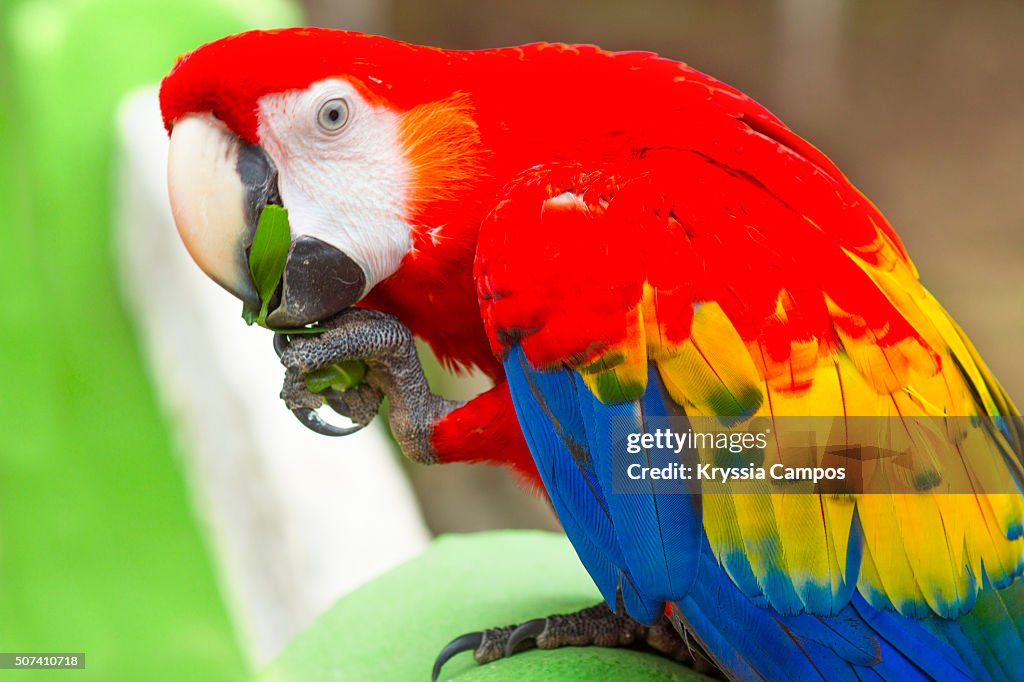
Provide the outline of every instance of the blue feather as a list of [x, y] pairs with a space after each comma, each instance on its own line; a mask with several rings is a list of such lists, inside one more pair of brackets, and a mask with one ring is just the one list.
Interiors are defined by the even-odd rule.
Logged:
[[[666, 601], [687, 592], [696, 575], [695, 559], [705, 541], [700, 517], [699, 498], [694, 496], [688, 482], [676, 480], [632, 482], [625, 477], [627, 455], [619, 439], [626, 433], [640, 433], [646, 431], [646, 408], [660, 418], [666, 416], [667, 411], [656, 390], [649, 388], [642, 400], [613, 405], [604, 405], [581, 383], [578, 388], [579, 400], [591, 416], [588, 437], [598, 479], [604, 492], [626, 564], [639, 590], [657, 600]], [[680, 460], [670, 448], [650, 448], [640, 453], [635, 461], [646, 467], [664, 467]], [[660, 382], [655, 373], [651, 374], [652, 388]]]
[[[598, 495], [596, 487], [588, 484], [587, 478], [574, 463], [572, 456], [549, 417], [534, 398], [525, 361], [517, 348], [510, 354], [506, 364], [506, 371], [518, 419], [549, 497], [567, 535], [604, 598], [611, 604], [615, 605], [620, 574], [623, 563], [610, 519], [601, 513], [605, 501]], [[581, 502], [589, 497], [590, 502]]]
[[[729, 670], [737, 679], [800, 680], [810, 681], [823, 679], [789, 635], [780, 627], [771, 610], [759, 607], [740, 591], [713, 557], [702, 556], [700, 563], [699, 587], [676, 604], [686, 621], [690, 623], [702, 644], [715, 661], [729, 669], [726, 661], [739, 653], [747, 666], [756, 672], [756, 676], [744, 676]], [[712, 623], [718, 635], [718, 643], [707, 641], [704, 637], [704, 629], [696, 624], [701, 621]]]

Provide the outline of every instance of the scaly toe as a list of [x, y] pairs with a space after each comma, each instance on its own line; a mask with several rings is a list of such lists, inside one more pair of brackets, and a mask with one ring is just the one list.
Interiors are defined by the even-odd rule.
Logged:
[[521, 649], [520, 645], [525, 642], [532, 641], [532, 645], [524, 648], [533, 648], [536, 644], [536, 639], [546, 629], [546, 619], [535, 619], [523, 623], [514, 629], [509, 636], [504, 649], [504, 654], [506, 657], [511, 656]]

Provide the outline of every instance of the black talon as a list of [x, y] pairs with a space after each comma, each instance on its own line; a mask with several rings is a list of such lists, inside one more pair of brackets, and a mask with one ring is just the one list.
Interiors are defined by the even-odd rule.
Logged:
[[361, 430], [365, 425], [358, 425], [351, 427], [340, 427], [330, 424], [325, 421], [313, 410], [309, 408], [296, 408], [291, 411], [306, 427], [313, 431], [322, 435], [331, 436], [345, 436], [353, 434]]
[[444, 664], [453, 657], [458, 654], [465, 651], [475, 651], [481, 644], [483, 640], [483, 632], [474, 632], [465, 634], [454, 639], [441, 650], [436, 659], [433, 668], [431, 678], [432, 682], [437, 682], [441, 670]]
[[287, 335], [277, 332], [275, 332], [273, 339], [273, 347], [279, 359], [281, 358], [285, 350], [289, 347], [290, 343]]
[[511, 632], [505, 645], [504, 656], [508, 657], [516, 653], [518, 646], [525, 641], [533, 639], [536, 647], [535, 639], [544, 631], [546, 624], [545, 619], [534, 619], [521, 624]]

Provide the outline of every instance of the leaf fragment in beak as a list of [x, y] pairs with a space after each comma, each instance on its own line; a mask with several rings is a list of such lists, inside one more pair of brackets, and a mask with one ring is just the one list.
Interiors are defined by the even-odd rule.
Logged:
[[287, 209], [276, 205], [267, 204], [261, 213], [254, 236], [249, 255], [249, 267], [261, 304], [259, 312], [253, 319], [250, 311], [243, 312], [243, 317], [265, 327], [270, 302], [284, 272], [290, 244], [290, 229], [288, 221]]

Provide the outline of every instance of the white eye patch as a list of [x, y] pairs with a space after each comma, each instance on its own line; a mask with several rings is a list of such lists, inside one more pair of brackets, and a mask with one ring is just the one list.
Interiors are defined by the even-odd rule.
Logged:
[[411, 246], [411, 230], [404, 217], [410, 173], [400, 145], [399, 116], [392, 111], [369, 104], [350, 83], [342, 79], [329, 79], [315, 83], [305, 90], [271, 94], [259, 99], [259, 143], [278, 167], [278, 189], [284, 206], [288, 209], [293, 239], [301, 234], [316, 237], [343, 251], [359, 264], [367, 275], [368, 289], [395, 272]]

